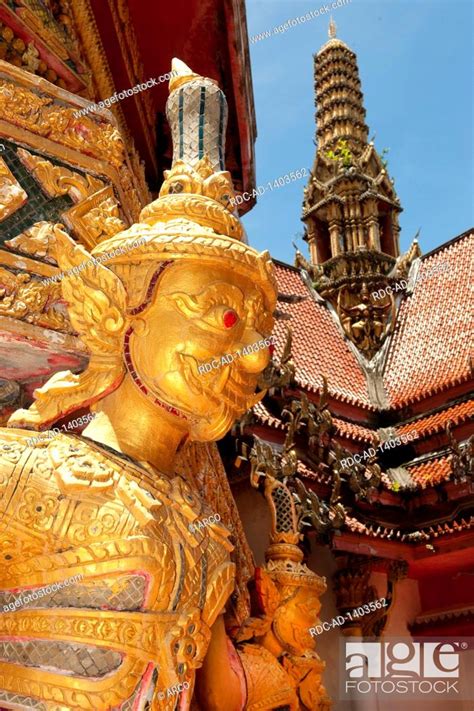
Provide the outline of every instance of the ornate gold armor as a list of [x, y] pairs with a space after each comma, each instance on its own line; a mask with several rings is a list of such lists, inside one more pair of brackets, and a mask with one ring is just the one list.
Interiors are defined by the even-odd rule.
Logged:
[[[2, 592], [0, 602], [3, 608], [21, 596], [79, 575], [81, 581], [0, 616], [0, 653], [3, 660], [0, 664], [0, 696], [28, 708], [47, 709], [73, 708], [90, 709], [134, 708], [133, 704], [156, 688], [167, 689], [192, 678], [193, 670], [201, 663], [209, 640], [209, 629], [233, 588], [234, 566], [229, 559], [228, 531], [218, 523], [190, 531], [190, 524], [210, 513], [182, 477], [164, 478], [151, 466], [143, 465], [79, 437], [61, 435], [32, 449], [25, 443], [30, 434], [14, 429], [2, 432], [1, 507]], [[165, 699], [158, 708], [173, 708], [176, 698]]]

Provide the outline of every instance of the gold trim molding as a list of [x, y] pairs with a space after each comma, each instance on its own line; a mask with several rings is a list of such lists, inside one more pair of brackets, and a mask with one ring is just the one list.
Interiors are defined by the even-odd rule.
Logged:
[[97, 174], [107, 175], [116, 189], [129, 224], [137, 219], [142, 207], [150, 202], [151, 198], [138, 157], [134, 149], [128, 150], [118, 129], [117, 121], [110, 111], [104, 110], [75, 118], [75, 113], [85, 107], [84, 100], [77, 96], [55, 86], [45, 80], [0, 60], [0, 134], [33, 150], [53, 156], [74, 166], [80, 166], [100, 179]]
[[23, 205], [27, 201], [28, 196], [9, 169], [4, 160], [0, 158], [0, 222], [8, 217]]

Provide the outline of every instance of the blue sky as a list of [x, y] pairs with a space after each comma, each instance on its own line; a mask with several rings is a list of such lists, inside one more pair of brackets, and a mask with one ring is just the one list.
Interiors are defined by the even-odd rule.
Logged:
[[[389, 148], [388, 169], [404, 209], [401, 215], [401, 249], [405, 252], [420, 227], [420, 247], [424, 254], [474, 225], [473, 207], [474, 185], [473, 154], [473, 63], [472, 38], [474, 1], [470, 0], [352, 0], [348, 5], [332, 10], [338, 36], [357, 53], [370, 137], [374, 135], [376, 149]], [[258, 135], [256, 145], [257, 184], [261, 185], [300, 168], [312, 166], [315, 150], [313, 55], [327, 40], [328, 14], [323, 14], [310, 21], [250, 45]], [[294, 251], [291, 242], [304, 228], [300, 219], [303, 188], [306, 178], [258, 197], [257, 204], [244, 220], [250, 243], [260, 249], [268, 248], [274, 257], [293, 264]], [[246, 0], [249, 37], [323, 6], [319, 0]]]

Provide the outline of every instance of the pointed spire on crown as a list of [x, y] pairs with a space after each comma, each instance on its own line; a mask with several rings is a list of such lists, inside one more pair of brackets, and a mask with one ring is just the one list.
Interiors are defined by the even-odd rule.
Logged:
[[337, 32], [337, 26], [333, 19], [332, 15], [330, 18], [328, 29], [328, 36], [331, 40], [332, 39], [336, 38]]
[[181, 60], [172, 58], [172, 77], [170, 81], [170, 92], [166, 106], [166, 115], [171, 129], [173, 145], [173, 167], [177, 160], [194, 167], [207, 154], [214, 171], [225, 171], [225, 141], [228, 111], [226, 97], [215, 80], [200, 75], [195, 72]]
[[[193, 80], [203, 79], [203, 77], [192, 70], [185, 62], [177, 58], [172, 58], [172, 69], [171, 73], [172, 75], [169, 82], [169, 91], [170, 93], [181, 86]], [[206, 77], [206, 81], [211, 82], [217, 85], [216, 81]]]

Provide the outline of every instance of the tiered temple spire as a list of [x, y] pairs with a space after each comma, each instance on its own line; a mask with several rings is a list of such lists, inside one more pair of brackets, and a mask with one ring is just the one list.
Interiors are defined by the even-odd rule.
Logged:
[[336, 26], [331, 17], [328, 40], [315, 57], [316, 121], [317, 152], [311, 179], [305, 191], [303, 215], [313, 264], [322, 264], [332, 257], [362, 249], [374, 250], [395, 257], [399, 255], [398, 238], [398, 214], [401, 210], [392, 182], [389, 178], [383, 161], [369, 141], [356, 55], [343, 41], [336, 37]]
[[336, 37], [336, 26], [331, 17], [328, 34], [330, 39], [321, 49], [315, 59], [316, 104], [317, 108], [316, 120], [318, 128], [317, 137], [320, 151], [336, 148], [338, 140], [344, 139], [349, 142], [355, 153], [363, 150], [367, 143], [368, 129], [365, 123], [365, 112], [358, 71], [356, 56], [345, 43]]
[[305, 239], [309, 245], [311, 263], [304, 266], [312, 274], [316, 290], [335, 307], [346, 335], [369, 360], [374, 356], [393, 326], [396, 303], [391, 295], [378, 304], [373, 302], [372, 293], [389, 285], [405, 271], [416, 250], [405, 258], [399, 258], [399, 232], [398, 217], [401, 207], [384, 161], [369, 141], [356, 55], [343, 41], [336, 37], [336, 26], [332, 18], [329, 25], [329, 39], [314, 57], [317, 151], [309, 182], [304, 192], [302, 220], [305, 224]]

